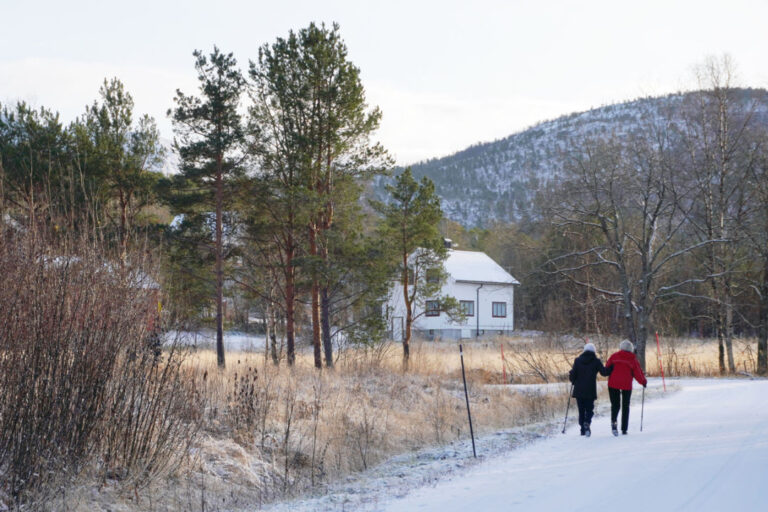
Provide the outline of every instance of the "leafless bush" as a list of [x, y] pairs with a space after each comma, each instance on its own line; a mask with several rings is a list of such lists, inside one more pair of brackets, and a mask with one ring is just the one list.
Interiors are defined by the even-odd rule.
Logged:
[[153, 352], [144, 350], [128, 355], [128, 360], [121, 361], [109, 383], [106, 404], [107, 415], [102, 420], [102, 428], [99, 436], [101, 456], [104, 462], [104, 469], [107, 475], [130, 477], [135, 485], [146, 483], [175, 469], [184, 458], [200, 424], [201, 396], [180, 371], [181, 358], [174, 345], [166, 352], [164, 360], [159, 365]]
[[518, 422], [521, 424], [526, 424], [538, 422], [551, 419], [555, 410], [559, 411], [561, 407], [558, 395], [543, 392], [540, 390], [531, 390], [519, 394]]
[[28, 498], [31, 492], [44, 490], [46, 484], [63, 475], [75, 475], [86, 466], [96, 468], [103, 478], [129, 479], [136, 486], [173, 467], [195, 431], [194, 392], [179, 379], [179, 355], [175, 350], [159, 356], [149, 331], [151, 311], [156, 311], [156, 290], [146, 284], [146, 275], [134, 266], [106, 261], [99, 249], [84, 239], [48, 239], [40, 233], [6, 233], [0, 248], [0, 370], [0, 490], [18, 505]]
[[349, 347], [339, 351], [338, 363], [349, 370], [366, 372], [371, 370], [384, 368], [389, 361], [400, 348], [400, 346], [390, 341], [383, 341], [367, 345], [361, 345], [353, 347]]
[[432, 395], [432, 399], [428, 405], [427, 411], [429, 422], [434, 432], [435, 442], [439, 444], [445, 442], [445, 434], [449, 427], [452, 416], [453, 408], [453, 402], [443, 388], [440, 379], [434, 378], [431, 383]]
[[558, 364], [558, 358], [553, 356], [553, 352], [547, 349], [531, 346], [519, 346], [509, 350], [509, 352], [505, 357], [505, 362], [507, 366], [507, 370], [510, 374], [511, 378], [519, 382], [544, 382], [546, 383], [558, 380], [561, 372], [560, 370], [561, 364]]

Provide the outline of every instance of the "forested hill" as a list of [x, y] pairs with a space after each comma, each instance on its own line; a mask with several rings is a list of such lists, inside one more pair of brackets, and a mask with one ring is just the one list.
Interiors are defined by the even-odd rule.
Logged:
[[[487, 225], [491, 220], [518, 221], [533, 214], [533, 200], [540, 185], [552, 178], [555, 171], [561, 167], [569, 140], [585, 137], [620, 137], [636, 130], [647, 116], [682, 116], [680, 107], [696, 93], [685, 93], [652, 98], [647, 98], [606, 106], [545, 121], [523, 131], [493, 142], [477, 144], [447, 157], [420, 162], [411, 167], [415, 177], [427, 176], [434, 181], [446, 216], [468, 227]], [[756, 114], [768, 123], [768, 91], [761, 89], [739, 89], [735, 98], [747, 104], [755, 103]], [[383, 197], [385, 179], [378, 179], [374, 191], [375, 195]]]

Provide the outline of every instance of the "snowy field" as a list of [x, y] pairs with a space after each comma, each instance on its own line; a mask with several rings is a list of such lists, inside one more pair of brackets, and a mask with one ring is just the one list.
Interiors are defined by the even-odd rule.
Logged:
[[[216, 332], [212, 330], [204, 330], [196, 332], [188, 331], [169, 331], [164, 334], [164, 343], [169, 344], [176, 341], [184, 345], [200, 348], [211, 348], [215, 349], [216, 341]], [[263, 350], [265, 345], [265, 336], [259, 335], [228, 331], [224, 331], [224, 343], [225, 351], [232, 351], [236, 352], [245, 351], [256, 351]]]
[[[408, 512], [423, 511], [453, 512], [502, 510], [507, 511], [589, 511], [597, 510], [647, 511], [749, 511], [768, 510], [768, 486], [764, 483], [768, 472], [768, 380], [745, 380], [683, 379], [674, 381], [679, 391], [651, 401], [646, 401], [643, 428], [640, 433], [641, 387], [633, 392], [629, 435], [616, 437], [611, 434], [608, 417], [605, 413], [593, 419], [592, 438], [579, 437], [578, 426], [571, 422], [565, 436], [550, 428], [546, 437], [523, 431], [518, 433], [523, 439], [504, 440], [506, 444], [520, 448], [499, 451], [499, 443], [493, 444], [495, 435], [480, 441], [479, 455], [492, 454], [476, 465], [464, 456], [467, 446], [438, 449], [413, 457], [403, 456], [367, 473], [331, 488], [326, 496], [276, 505], [273, 510], [364, 510]], [[658, 387], [662, 383], [656, 378], [649, 386]]]

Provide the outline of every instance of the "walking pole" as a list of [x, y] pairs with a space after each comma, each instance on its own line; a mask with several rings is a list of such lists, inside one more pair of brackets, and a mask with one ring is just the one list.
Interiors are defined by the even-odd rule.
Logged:
[[470, 404], [469, 404], [467, 387], [465, 374], [462, 345], [460, 343], [460, 354], [462, 371], [462, 375], [464, 387], [466, 403], [468, 415], [470, 431], [472, 441], [473, 455], [476, 459], [476, 451], [472, 423], [470, 408]]
[[571, 396], [573, 392], [574, 387], [573, 383], [572, 386], [568, 396], [568, 399], [566, 411], [564, 423], [562, 434], [565, 434], [566, 427], [568, 414], [569, 410]]
[[640, 432], [642, 432], [643, 428], [643, 421], [644, 405], [644, 401], [645, 387], [643, 387], [642, 397], [641, 406], [641, 417]]

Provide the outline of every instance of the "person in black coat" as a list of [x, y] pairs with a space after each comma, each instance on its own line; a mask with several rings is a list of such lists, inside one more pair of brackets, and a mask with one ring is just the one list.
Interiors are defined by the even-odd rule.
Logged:
[[596, 355], [595, 346], [591, 343], [587, 343], [582, 354], [576, 358], [569, 373], [569, 379], [573, 386], [572, 396], [576, 398], [579, 414], [579, 424], [581, 428], [581, 434], [589, 437], [591, 433], [590, 426], [594, 410], [594, 403], [597, 397], [596, 380], [598, 372], [605, 377], [611, 374], [612, 367], [606, 368]]

